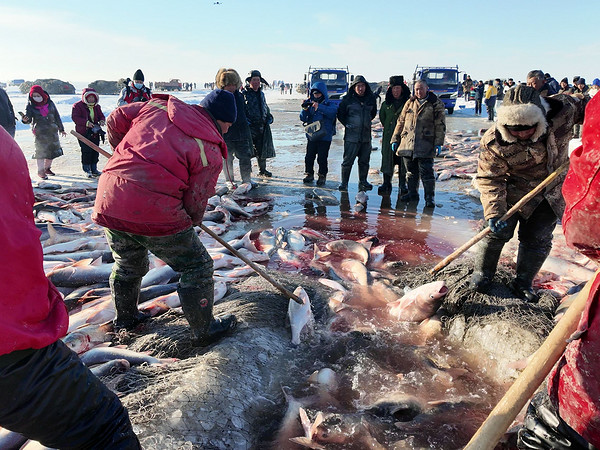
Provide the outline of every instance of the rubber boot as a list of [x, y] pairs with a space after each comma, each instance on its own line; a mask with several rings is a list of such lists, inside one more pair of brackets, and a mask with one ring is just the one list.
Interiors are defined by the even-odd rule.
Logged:
[[101, 174], [101, 172], [97, 170], [97, 164], [95, 163], [90, 165], [91, 172], [93, 177], [99, 177]]
[[407, 186], [408, 192], [400, 197], [400, 200], [404, 202], [418, 202], [419, 200], [418, 188], [419, 178], [412, 174], [407, 174], [406, 180], [407, 182]]
[[347, 192], [349, 179], [350, 178], [351, 168], [342, 167], [341, 176], [341, 182], [338, 188], [339, 191], [342, 191]]
[[482, 243], [482, 247], [475, 259], [474, 270], [469, 283], [469, 290], [480, 292], [485, 292], [493, 279], [504, 244], [504, 242], [495, 239], [485, 238]]
[[373, 185], [367, 181], [368, 171], [368, 167], [364, 167], [359, 164], [358, 168], [359, 170], [359, 185], [358, 187], [359, 191], [369, 191], [373, 189]]
[[532, 291], [532, 283], [534, 278], [539, 271], [549, 254], [549, 250], [543, 249], [534, 249], [525, 247], [520, 244], [517, 258], [516, 271], [516, 277], [509, 286], [514, 293], [520, 298], [528, 302], [536, 303], [539, 299], [538, 295]]
[[119, 280], [110, 278], [109, 282], [116, 311], [116, 317], [113, 322], [115, 330], [124, 329], [131, 330], [141, 323], [150, 318], [150, 315], [139, 311], [137, 307], [141, 286], [141, 279], [133, 281], [129, 280]]
[[326, 175], [318, 174], [318, 181], [317, 179], [316, 185], [321, 187], [325, 185], [326, 183]]
[[91, 167], [91, 165], [84, 165], [86, 164], [82, 165], [83, 170], [88, 178], [93, 178]]
[[306, 175], [303, 180], [303, 183], [308, 184], [312, 183], [314, 180], [314, 174], [312, 173], [306, 173]]
[[266, 159], [257, 159], [259, 168], [259, 176], [266, 177], [272, 177], [272, 173], [266, 169]]
[[384, 174], [383, 177], [383, 183], [378, 189], [378, 195], [384, 196], [385, 195], [390, 195], [392, 191], [391, 178], [393, 177], [390, 175]]
[[425, 202], [425, 207], [430, 208], [435, 208], [434, 196], [435, 194], [435, 180], [424, 180], [423, 182]]
[[214, 283], [206, 283], [206, 286], [188, 287], [183, 288], [179, 287], [177, 290], [181, 303], [184, 314], [190, 325], [193, 345], [202, 347], [207, 346], [217, 341], [223, 337], [237, 326], [237, 320], [235, 316], [231, 314], [226, 314], [218, 318], [213, 318]]

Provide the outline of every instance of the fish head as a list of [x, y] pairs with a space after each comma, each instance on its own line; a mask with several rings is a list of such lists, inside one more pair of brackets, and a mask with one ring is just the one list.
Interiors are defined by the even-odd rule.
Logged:
[[66, 336], [63, 339], [64, 344], [75, 353], [80, 354], [90, 349], [91, 340], [90, 336], [84, 333], [75, 331], [75, 332], [70, 333]]

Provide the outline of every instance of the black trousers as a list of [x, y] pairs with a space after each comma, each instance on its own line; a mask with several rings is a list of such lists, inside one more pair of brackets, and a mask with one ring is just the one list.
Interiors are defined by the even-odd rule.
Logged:
[[477, 114], [481, 115], [482, 111], [482, 99], [476, 99], [475, 102], [475, 112], [476, 116]]
[[[97, 165], [99, 158], [99, 153], [94, 150], [82, 141], [78, 141], [81, 149], [81, 161], [82, 165]], [[98, 145], [100, 140], [99, 135], [95, 138], [87, 136], [89, 140]]]
[[23, 435], [48, 447], [61, 449], [142, 449], [133, 430], [127, 412], [116, 395], [111, 391], [85, 367], [77, 355], [69, 349], [60, 340], [42, 349], [11, 353], [0, 358], [0, 426]]
[[314, 174], [314, 162], [316, 157], [319, 168], [317, 174], [325, 176], [328, 172], [328, 158], [331, 141], [325, 141], [321, 140], [315, 141], [308, 140], [307, 144], [305, 160], [305, 174]]

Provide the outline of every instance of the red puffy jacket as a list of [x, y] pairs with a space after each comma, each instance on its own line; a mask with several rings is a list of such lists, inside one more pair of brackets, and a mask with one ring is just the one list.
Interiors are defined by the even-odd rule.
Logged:
[[[549, 377], [548, 391], [553, 402], [558, 408], [559, 415], [575, 430], [596, 448], [600, 447], [600, 278], [598, 275], [592, 285], [585, 309], [580, 320], [577, 334], [578, 338], [569, 343], [563, 356]], [[569, 170], [563, 185], [563, 193], [566, 203], [562, 224], [567, 243], [596, 261], [600, 261], [600, 94], [591, 100], [586, 108], [582, 139], [582, 145], [571, 154]]]
[[34, 198], [27, 164], [22, 151], [17, 144], [4, 129], [0, 127], [0, 204], [3, 210], [0, 216], [0, 284], [2, 291], [0, 298], [1, 311], [0, 320], [0, 356], [16, 350], [37, 349], [47, 346], [66, 334], [68, 323], [67, 311], [60, 294], [45, 276], [43, 268], [43, 256], [40, 241], [40, 232], [35, 225], [33, 215]]
[[109, 142], [115, 150], [100, 176], [92, 220], [100, 225], [121, 231], [148, 236], [160, 236], [174, 234], [201, 223], [208, 198], [214, 194], [214, 190], [222, 165], [222, 161], [227, 155], [227, 147], [219, 130], [208, 112], [198, 105], [189, 105], [172, 96], [157, 95], [147, 102], [137, 102], [117, 108], [108, 118], [107, 123]]

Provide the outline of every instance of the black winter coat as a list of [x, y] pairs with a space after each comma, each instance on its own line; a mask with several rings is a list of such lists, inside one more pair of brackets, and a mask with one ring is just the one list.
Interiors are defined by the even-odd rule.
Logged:
[[377, 113], [377, 107], [376, 98], [372, 92], [367, 82], [365, 94], [361, 97], [357, 97], [354, 87], [357, 83], [362, 81], [357, 81], [358, 77], [351, 86], [348, 92], [343, 98], [338, 108], [337, 117], [340, 122], [345, 126], [344, 140], [348, 142], [371, 142], [371, 123]]

